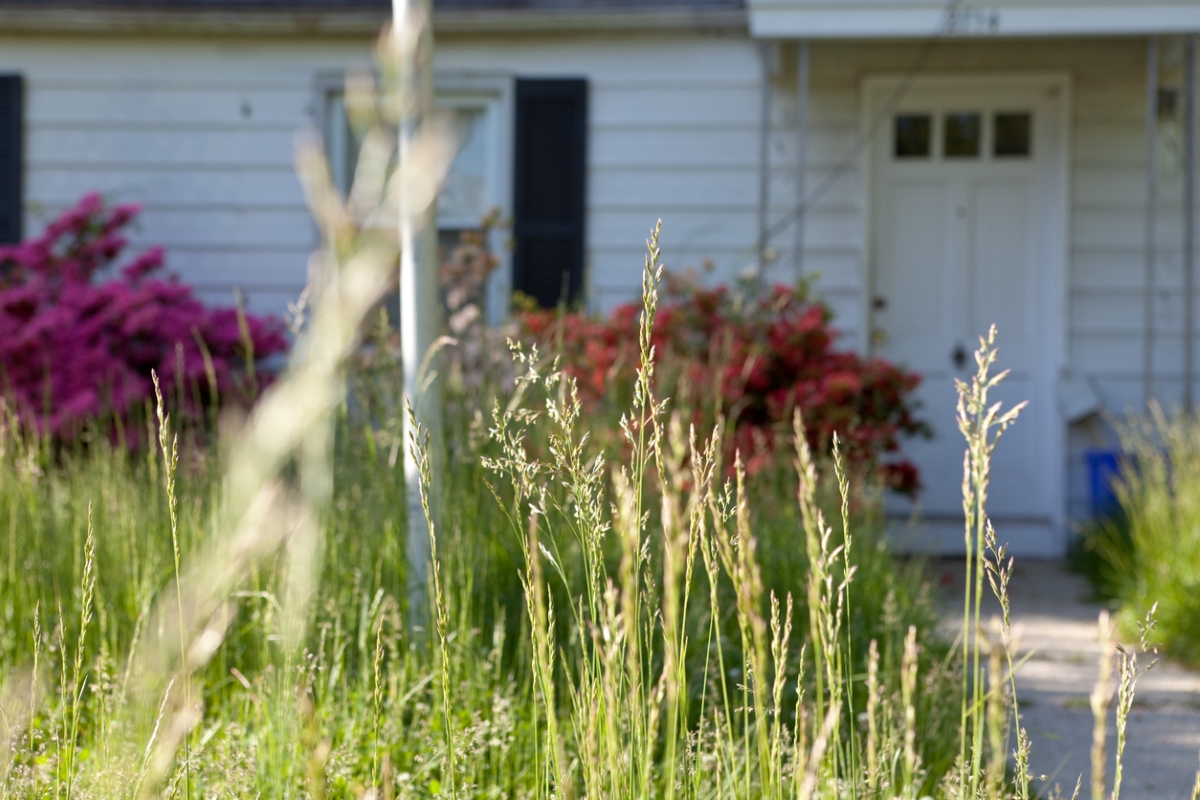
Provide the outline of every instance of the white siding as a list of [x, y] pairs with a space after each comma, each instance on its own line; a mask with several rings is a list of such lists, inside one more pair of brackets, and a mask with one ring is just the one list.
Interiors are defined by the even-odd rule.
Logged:
[[369, 41], [284, 39], [268, 40], [0, 37], [0, 71], [20, 72], [26, 80], [26, 235], [35, 234], [45, 222], [94, 189], [115, 201], [140, 203], [145, 209], [130, 237], [133, 249], [159, 244], [167, 249], [167, 268], [195, 286], [205, 301], [227, 305], [233, 302], [233, 288], [241, 288], [252, 311], [282, 314], [304, 286], [315, 233], [293, 165], [295, 132], [315, 122], [317, 76], [369, 62]]
[[[348, 40], [90, 39], [0, 37], [0, 70], [21, 72], [27, 80], [26, 230], [29, 234], [88, 191], [99, 190], [116, 201], [141, 203], [146, 209], [132, 238], [135, 248], [159, 243], [168, 249], [168, 266], [209, 298], [229, 300], [236, 285], [244, 291], [252, 309], [280, 313], [303, 286], [314, 234], [292, 163], [295, 131], [316, 121], [316, 77], [368, 62], [370, 42]], [[656, 219], [663, 218], [663, 258], [674, 268], [714, 263], [713, 280], [728, 280], [753, 259], [757, 232], [759, 64], [754, 45], [743, 36], [712, 34], [609, 35], [440, 37], [436, 64], [438, 75], [585, 76], [590, 82], [588, 261], [591, 306], [600, 311], [637, 296], [645, 240]]]

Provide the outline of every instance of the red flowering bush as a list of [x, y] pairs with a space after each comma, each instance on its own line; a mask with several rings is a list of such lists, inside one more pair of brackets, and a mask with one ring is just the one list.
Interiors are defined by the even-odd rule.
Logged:
[[[670, 277], [652, 329], [660, 393], [669, 395], [685, 408], [691, 407], [697, 422], [709, 422], [724, 414], [733, 424], [733, 442], [752, 473], [774, 462], [780, 446], [789, 454], [792, 419], [796, 408], [801, 410], [813, 451], [827, 453], [835, 431], [842, 443], [842, 452], [851, 468], [876, 470], [888, 488], [912, 495], [920, 489], [920, 475], [912, 462], [896, 458], [902, 436], [928, 435], [928, 427], [914, 416], [913, 394], [921, 377], [882, 360], [833, 349], [838, 334], [830, 326], [830, 312], [824, 305], [809, 301], [795, 289], [778, 285], [758, 301], [741, 299], [724, 287], [708, 289]], [[610, 401], [621, 407], [639, 361], [637, 330], [642, 307], [630, 304], [616, 308], [605, 320], [574, 313], [561, 316], [553, 311], [526, 311], [521, 319], [527, 337], [562, 357], [564, 369], [577, 380], [584, 399], [593, 405]]]
[[171, 399], [193, 412], [221, 401], [250, 401], [259, 388], [252, 371], [253, 360], [285, 351], [287, 344], [282, 324], [274, 318], [242, 314], [234, 308], [208, 309], [194, 296], [190, 287], [163, 273], [164, 251], [156, 246], [135, 257], [106, 281], [99, 278], [114, 267], [128, 242], [121, 232], [141, 210], [135, 205], [107, 206], [98, 194], [88, 194], [79, 204], [48, 225], [41, 235], [18, 245], [0, 247], [0, 381], [11, 408], [21, 422], [62, 439], [77, 434], [86, 420], [112, 414], [123, 420], [152, 395], [151, 370], [156, 370], [165, 388], [187, 387]]

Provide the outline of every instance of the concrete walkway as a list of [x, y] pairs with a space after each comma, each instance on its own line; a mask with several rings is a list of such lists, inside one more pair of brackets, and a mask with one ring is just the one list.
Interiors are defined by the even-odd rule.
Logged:
[[[1090, 754], [1093, 726], [1089, 697], [1098, 675], [1098, 616], [1103, 606], [1085, 602], [1089, 590], [1084, 580], [1054, 562], [1017, 560], [1010, 588], [1014, 627], [1019, 637], [1019, 654], [1029, 659], [1018, 670], [1017, 686], [1023, 721], [1032, 741], [1031, 764], [1035, 775], [1049, 775], [1049, 781], [1034, 784], [1047, 796], [1056, 784], [1069, 798], [1079, 775], [1083, 776], [1080, 798], [1090, 797]], [[1127, 800], [1191, 798], [1200, 758], [1200, 675], [1162, 660], [1139, 681], [1128, 725], [1121, 799]], [[939, 607], [946, 632], [953, 637], [961, 627], [963, 567], [962, 560], [934, 560], [930, 566], [936, 585], [940, 585]], [[1111, 793], [1113, 758], [1116, 742], [1115, 725], [1110, 712], [1107, 741], [1109, 761], [1107, 789]], [[1000, 612], [985, 583], [985, 619]]]

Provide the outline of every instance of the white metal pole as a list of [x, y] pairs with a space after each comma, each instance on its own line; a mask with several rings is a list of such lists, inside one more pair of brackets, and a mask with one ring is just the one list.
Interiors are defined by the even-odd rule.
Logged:
[[[430, 498], [436, 521], [440, 480], [442, 413], [440, 383], [427, 377], [436, 374], [431, 351], [438, 336], [440, 307], [437, 284], [435, 204], [423, 209], [408, 208], [401, 197], [399, 213], [400, 277], [399, 284], [400, 320], [405, 398], [413, 407], [419, 424], [429, 432], [429, 453], [434, 479]], [[399, 127], [399, 157], [402, 163], [410, 156], [418, 130], [433, 104], [432, 67], [433, 47], [429, 0], [393, 0], [393, 33], [407, 58], [402, 67], [405, 93], [411, 102], [405, 103]], [[427, 605], [427, 570], [432, 556], [429, 532], [419, 497], [419, 471], [408, 445], [409, 423], [405, 417], [404, 467], [407, 507], [407, 591], [411, 619], [417, 624], [424, 624]]]
[[1147, 41], [1146, 88], [1146, 174], [1145, 251], [1143, 373], [1144, 398], [1147, 403], [1155, 396], [1153, 350], [1155, 337], [1154, 304], [1156, 253], [1157, 168], [1159, 47], [1157, 37], [1150, 36]]
[[1193, 404], [1194, 344], [1194, 267], [1195, 189], [1196, 87], [1196, 36], [1186, 37], [1184, 95], [1185, 93], [1183, 203], [1184, 222], [1183, 230], [1184, 322], [1184, 368], [1183, 407], [1186, 413], [1191, 413]]
[[796, 199], [795, 207], [798, 209], [794, 224], [794, 268], [796, 281], [802, 280], [805, 275], [804, 264], [805, 226], [807, 214], [806, 196], [807, 149], [809, 130], [810, 49], [808, 40], [802, 40], [798, 42], [797, 57], [797, 69], [796, 118], [797, 134]]

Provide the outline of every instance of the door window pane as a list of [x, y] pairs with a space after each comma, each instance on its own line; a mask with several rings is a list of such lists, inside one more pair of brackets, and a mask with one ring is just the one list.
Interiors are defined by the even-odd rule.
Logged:
[[943, 156], [949, 158], [967, 158], [979, 156], [981, 147], [981, 123], [980, 114], [972, 112], [948, 113], [944, 119], [944, 129]]
[[931, 133], [932, 125], [931, 116], [927, 114], [900, 114], [895, 117], [895, 136], [894, 153], [896, 158], [929, 158], [931, 151]]
[[994, 114], [993, 154], [997, 157], [1029, 157], [1031, 153], [1031, 114], [1027, 112], [1008, 112]]

